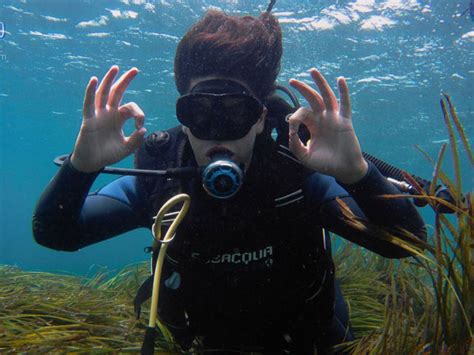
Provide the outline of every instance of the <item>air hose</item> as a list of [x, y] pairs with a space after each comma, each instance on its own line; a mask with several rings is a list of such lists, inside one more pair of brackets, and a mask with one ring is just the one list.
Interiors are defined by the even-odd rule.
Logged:
[[[406, 179], [402, 170], [379, 159], [363, 151], [362, 154], [366, 160], [371, 161], [377, 168], [385, 177], [395, 179], [401, 181], [405, 181]], [[415, 175], [409, 174], [416, 180], [419, 185], [423, 187], [430, 182]], [[411, 193], [415, 193], [415, 191], [408, 191]]]
[[[172, 168], [164, 170], [139, 169], [131, 168], [121, 168], [106, 166], [101, 171], [101, 173], [116, 175], [144, 176], [163, 176], [170, 177], [191, 178], [197, 175], [198, 169], [191, 167]], [[53, 161], [53, 163], [58, 166], [62, 166], [64, 162], [67, 158], [68, 154], [57, 156]]]
[[[372, 162], [382, 174], [390, 181], [403, 191], [407, 192], [413, 196], [420, 195], [420, 192], [416, 190], [413, 186], [406, 182], [407, 179], [404, 174], [409, 174], [427, 194], [430, 189], [432, 182], [410, 173], [407, 173], [402, 170], [387, 163], [367, 153], [363, 152], [362, 153], [365, 159]], [[447, 187], [439, 185], [434, 188], [436, 197], [444, 200], [454, 205], [456, 204], [454, 198]], [[454, 213], [454, 210], [447, 206], [442, 204], [436, 203], [435, 205], [438, 212], [447, 214]], [[414, 204], [419, 207], [423, 207], [428, 204], [428, 200], [414, 198]]]
[[[146, 329], [145, 338], [141, 350], [142, 354], [154, 354], [154, 341], [156, 333], [158, 306], [161, 278], [161, 274], [166, 253], [167, 248], [169, 244], [173, 239], [177, 228], [185, 216], [189, 209], [190, 201], [190, 196], [186, 194], [178, 194], [167, 201], [161, 208], [155, 217], [155, 221], [152, 227], [152, 234], [154, 239], [153, 248], [155, 249], [161, 244], [154, 272], [153, 287], [150, 310], [150, 317], [148, 325]], [[161, 224], [164, 216], [175, 204], [183, 202], [183, 204], [180, 211], [168, 229], [163, 239], [161, 239]]]

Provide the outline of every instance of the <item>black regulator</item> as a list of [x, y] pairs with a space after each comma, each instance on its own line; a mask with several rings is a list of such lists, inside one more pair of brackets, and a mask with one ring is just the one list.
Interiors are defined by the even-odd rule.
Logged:
[[217, 154], [211, 157], [212, 161], [202, 170], [202, 184], [205, 191], [212, 197], [220, 199], [226, 199], [236, 195], [242, 184], [244, 175], [241, 167], [233, 161], [232, 161], [228, 155], [220, 153], [222, 154]]

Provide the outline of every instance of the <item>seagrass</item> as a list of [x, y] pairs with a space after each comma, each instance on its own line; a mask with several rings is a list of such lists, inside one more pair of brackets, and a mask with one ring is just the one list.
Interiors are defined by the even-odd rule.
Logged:
[[[140, 351], [145, 325], [143, 318], [147, 319], [146, 306], [141, 320], [136, 320], [132, 302], [136, 291], [147, 275], [147, 268], [145, 264], [129, 265], [112, 278], [105, 272], [99, 272], [92, 278], [42, 272], [26, 272], [12, 266], [0, 266], [0, 353], [7, 353], [102, 353], [136, 353]], [[158, 340], [157, 348], [169, 349], [172, 344], [161, 344]], [[161, 353], [172, 353], [170, 350]]]
[[[425, 200], [435, 212], [439, 203], [455, 211], [451, 216], [435, 213], [433, 232], [429, 235], [427, 243], [417, 243], [408, 232], [402, 238], [394, 236], [391, 230], [381, 231], [376, 227], [355, 219], [349, 210], [345, 209], [346, 216], [356, 228], [361, 228], [377, 237], [391, 242], [413, 253], [415, 257], [399, 260], [385, 260], [369, 265], [366, 260], [380, 257], [372, 255], [348, 261], [357, 263], [366, 262], [366, 271], [377, 277], [374, 284], [383, 283], [377, 289], [380, 293], [372, 292], [373, 296], [384, 302], [384, 315], [382, 321], [371, 318], [373, 323], [365, 329], [357, 329], [358, 314], [353, 313], [351, 317], [357, 337], [356, 341], [339, 346], [338, 349], [348, 349], [357, 354], [474, 354], [473, 334], [474, 320], [474, 200], [472, 191], [463, 194], [461, 171], [461, 155], [457, 135], [468, 159], [468, 168], [471, 173], [474, 163], [473, 152], [450, 97], [446, 94], [440, 101], [444, 122], [447, 129], [451, 154], [453, 178], [443, 171], [443, 166], [447, 145], [442, 145], [436, 161], [422, 151], [427, 160], [433, 164], [433, 182], [428, 192], [424, 191], [407, 173], [406, 178], [418, 190], [419, 198]], [[448, 187], [453, 199], [450, 203], [435, 197], [435, 190], [438, 180]], [[361, 288], [368, 277], [354, 272], [352, 282], [359, 281]], [[342, 291], [350, 302], [351, 296], [344, 285]], [[383, 196], [387, 198], [405, 198], [401, 196]], [[359, 313], [365, 305], [361, 303]], [[357, 251], [364, 254], [368, 252]]]

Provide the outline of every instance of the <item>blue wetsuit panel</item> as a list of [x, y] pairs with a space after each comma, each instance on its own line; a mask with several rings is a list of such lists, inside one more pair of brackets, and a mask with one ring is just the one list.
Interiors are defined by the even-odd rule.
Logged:
[[137, 206], [136, 177], [132, 176], [123, 176], [106, 185], [97, 191], [96, 194], [110, 197], [115, 199], [131, 207]]

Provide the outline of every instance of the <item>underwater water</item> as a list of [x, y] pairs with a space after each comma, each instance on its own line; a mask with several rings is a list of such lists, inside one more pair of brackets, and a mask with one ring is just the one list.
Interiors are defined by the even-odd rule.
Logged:
[[[31, 215], [40, 193], [57, 169], [52, 163], [53, 157], [71, 152], [81, 121], [82, 103], [85, 86], [91, 75], [101, 77], [111, 65], [118, 64], [122, 70], [135, 66], [141, 71], [127, 91], [123, 102], [136, 101], [145, 112], [148, 131], [168, 128], [176, 124], [174, 103], [178, 96], [173, 79], [173, 58], [178, 41], [188, 28], [211, 7], [219, 8], [234, 14], [258, 14], [266, 8], [268, 1], [233, 0], [197, 1], [167, 1], [123, 0], [119, 1], [3, 0], [0, 4], [0, 21], [5, 32], [0, 40], [0, 264], [16, 265], [27, 270], [64, 271], [85, 274], [96, 264], [113, 269], [148, 258], [142, 249], [150, 244], [149, 231], [138, 230], [73, 253], [49, 250], [36, 244], [31, 234]], [[354, 122], [363, 150], [401, 168], [428, 179], [433, 168], [415, 148], [415, 143], [435, 158], [442, 144], [448, 140], [439, 105], [440, 92], [450, 93], [470, 140], [474, 137], [474, 21], [467, 14], [460, 16], [469, 5], [468, 0], [282, 0], [275, 3], [274, 12], [279, 19], [284, 32], [284, 53], [279, 81], [283, 85], [292, 77], [309, 80], [308, 69], [315, 66], [333, 83], [341, 75], [348, 79], [354, 111]], [[464, 159], [464, 191], [472, 190], [474, 184], [471, 166]], [[101, 176], [94, 186], [102, 185], [114, 177]], [[429, 225], [431, 215], [423, 210]], [[129, 159], [120, 166], [132, 166]]]

